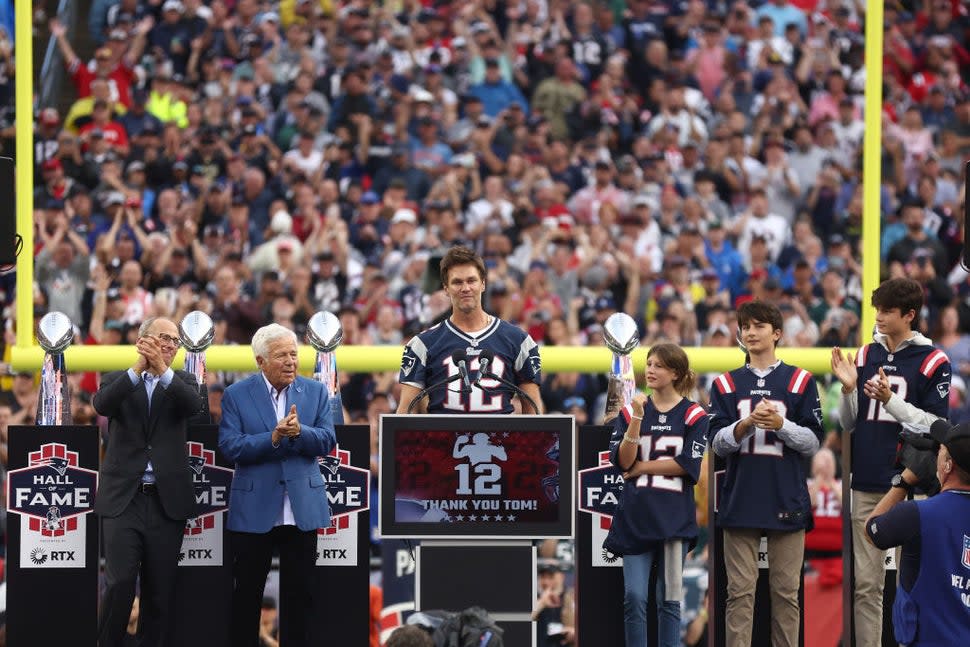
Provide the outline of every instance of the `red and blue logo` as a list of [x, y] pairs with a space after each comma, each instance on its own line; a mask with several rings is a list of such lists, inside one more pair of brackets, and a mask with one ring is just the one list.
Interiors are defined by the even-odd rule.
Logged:
[[579, 483], [580, 499], [578, 505], [580, 511], [586, 512], [600, 517], [600, 521], [602, 529], [609, 529], [621, 496], [623, 487], [623, 479], [621, 473], [609, 461], [610, 452], [604, 451], [599, 453], [600, 466], [579, 471]]
[[962, 564], [966, 568], [970, 569], [970, 536], [964, 535], [963, 539]]
[[234, 470], [215, 465], [215, 451], [206, 449], [202, 443], [191, 441], [187, 443], [189, 465], [191, 469], [196, 503], [192, 518], [188, 519], [183, 534], [189, 536], [197, 535], [215, 527], [215, 516], [228, 508], [228, 496]]
[[7, 499], [10, 511], [26, 517], [29, 530], [47, 537], [59, 537], [77, 529], [77, 519], [81, 516], [92, 512], [97, 489], [98, 473], [78, 466], [78, 453], [68, 449], [67, 445], [60, 443], [46, 443], [28, 454], [28, 467], [9, 471], [7, 482]]
[[370, 470], [356, 467], [350, 464], [350, 451], [340, 449], [338, 445], [328, 455], [318, 458], [321, 473], [326, 484], [327, 496], [331, 514], [331, 527], [319, 529], [317, 534], [332, 535], [342, 529], [349, 528], [351, 515], [369, 509], [370, 481]]

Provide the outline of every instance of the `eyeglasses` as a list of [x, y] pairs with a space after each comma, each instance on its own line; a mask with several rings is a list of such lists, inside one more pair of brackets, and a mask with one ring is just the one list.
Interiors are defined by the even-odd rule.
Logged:
[[179, 348], [181, 345], [180, 339], [164, 333], [160, 333], [156, 335], [148, 335], [146, 336], [153, 337], [158, 340], [160, 344], [165, 345], [172, 347]]

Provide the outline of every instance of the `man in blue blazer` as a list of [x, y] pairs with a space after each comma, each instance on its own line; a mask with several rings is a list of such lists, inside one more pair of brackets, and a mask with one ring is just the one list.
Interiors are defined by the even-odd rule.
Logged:
[[223, 395], [219, 440], [220, 451], [236, 465], [229, 501], [228, 524], [233, 555], [232, 647], [256, 647], [258, 643], [260, 609], [274, 548], [280, 552], [280, 640], [289, 647], [303, 647], [313, 643], [308, 633], [312, 593], [310, 585], [316, 553], [316, 529], [329, 526], [330, 516], [325, 487], [316, 458], [328, 454], [336, 444], [327, 391], [322, 384], [297, 375], [298, 356], [296, 334], [276, 323], [258, 329], [251, 343], [260, 372], [227, 388]]

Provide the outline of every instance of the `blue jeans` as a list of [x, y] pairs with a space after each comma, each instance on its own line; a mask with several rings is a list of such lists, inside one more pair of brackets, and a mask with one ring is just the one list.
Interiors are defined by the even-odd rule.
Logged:
[[[681, 601], [665, 601], [664, 555], [662, 545], [656, 549], [642, 554], [623, 556], [625, 638], [626, 647], [647, 647], [647, 617], [648, 589], [652, 568], [658, 569], [656, 586], [654, 594], [659, 613], [658, 647], [677, 647], [681, 646], [680, 627]], [[684, 541], [684, 554], [686, 554], [688, 542]]]

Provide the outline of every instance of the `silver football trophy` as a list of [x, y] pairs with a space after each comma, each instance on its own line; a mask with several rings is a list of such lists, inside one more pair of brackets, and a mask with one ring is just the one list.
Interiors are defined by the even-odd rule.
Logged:
[[41, 377], [36, 424], [48, 426], [71, 425], [72, 421], [70, 401], [64, 357], [64, 351], [73, 342], [74, 328], [72, 323], [65, 313], [54, 311], [43, 316], [38, 325], [37, 335], [39, 344], [45, 352], [41, 373]]
[[609, 376], [604, 420], [607, 422], [616, 417], [623, 406], [630, 403], [636, 389], [635, 375], [630, 355], [640, 342], [639, 330], [633, 318], [624, 313], [615, 313], [608, 317], [604, 325], [604, 339], [606, 346], [614, 353]]
[[196, 310], [188, 313], [181, 321], [178, 328], [180, 340], [186, 350], [184, 364], [184, 370], [194, 375], [201, 390], [205, 384], [206, 350], [213, 342], [215, 333], [213, 321], [209, 315], [201, 311]]
[[332, 313], [324, 311], [319, 311], [311, 317], [307, 325], [306, 340], [317, 352], [313, 375], [314, 379], [324, 384], [330, 397], [332, 423], [337, 424], [344, 423], [342, 404], [339, 389], [335, 350], [341, 344], [343, 332], [339, 319]]

